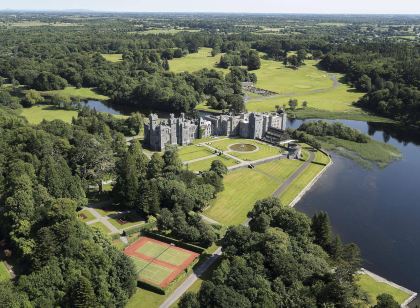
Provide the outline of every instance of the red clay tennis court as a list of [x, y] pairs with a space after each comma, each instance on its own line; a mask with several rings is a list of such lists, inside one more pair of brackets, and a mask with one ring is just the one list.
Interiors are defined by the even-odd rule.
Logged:
[[132, 258], [135, 265], [139, 280], [150, 284], [165, 288], [184, 270], [199, 256], [199, 254], [188, 250], [147, 237], [142, 237], [124, 250], [125, 254]]

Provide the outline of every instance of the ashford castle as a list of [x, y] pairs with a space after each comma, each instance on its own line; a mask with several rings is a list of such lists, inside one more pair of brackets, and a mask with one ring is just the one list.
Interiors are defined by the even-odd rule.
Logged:
[[168, 120], [159, 121], [157, 114], [150, 114], [149, 119], [149, 123], [145, 125], [145, 142], [151, 149], [159, 151], [164, 150], [166, 145], [180, 145], [182, 146], [190, 144], [197, 138], [206, 138], [212, 136], [235, 136], [252, 139], [264, 139], [267, 135], [274, 136], [284, 131], [286, 127], [287, 116], [285, 112], [280, 113], [244, 113], [237, 115], [208, 115], [201, 117], [197, 120], [187, 119], [182, 112], [178, 119], [171, 113]]

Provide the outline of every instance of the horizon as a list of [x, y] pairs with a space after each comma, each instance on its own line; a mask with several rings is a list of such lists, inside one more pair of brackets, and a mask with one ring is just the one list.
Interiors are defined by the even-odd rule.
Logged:
[[281, 2], [277, 0], [265, 0], [257, 1], [251, 0], [233, 1], [227, 2], [223, 0], [205, 1], [197, 1], [192, 3], [188, 0], [183, 0], [173, 1], [167, 0], [143, 1], [121, 0], [117, 3], [109, 0], [93, 0], [89, 1], [75, 0], [70, 3], [66, 1], [58, 0], [42, 0], [34, 2], [30, 0], [17, 0], [12, 3], [8, 3], [0, 4], [0, 11], [22, 11], [35, 12], [68, 11], [81, 12], [86, 11], [102, 13], [204, 13], [239, 14], [299, 14], [334, 15], [420, 15], [420, 2], [408, 0], [401, 0], [398, 2], [386, 2], [375, 0], [368, 1], [362, 0], [354, 0], [351, 2], [340, 2], [333, 0], [320, 0], [315, 3], [311, 0], [296, 0], [292, 2]]

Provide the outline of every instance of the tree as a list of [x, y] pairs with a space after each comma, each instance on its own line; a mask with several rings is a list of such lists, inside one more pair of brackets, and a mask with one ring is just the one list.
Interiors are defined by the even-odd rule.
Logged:
[[257, 70], [261, 67], [261, 63], [258, 52], [251, 50], [248, 55], [247, 66], [249, 71], [253, 70]]
[[151, 158], [148, 164], [147, 171], [147, 177], [150, 179], [161, 177], [165, 163], [161, 155], [157, 153], [154, 153]]
[[289, 107], [293, 110], [295, 110], [297, 108], [298, 104], [298, 103], [297, 99], [289, 99], [289, 103], [288, 101]]
[[377, 308], [396, 308], [400, 307], [399, 303], [394, 299], [392, 295], [384, 293], [377, 296], [377, 304], [374, 306], [372, 307]]
[[72, 297], [73, 303], [73, 307], [80, 308], [92, 307], [96, 307], [97, 305], [93, 288], [89, 280], [83, 276], [80, 276], [77, 281], [74, 288]]
[[169, 71], [170, 69], [169, 63], [168, 59], [164, 58], [162, 62], [162, 66], [165, 71]]
[[210, 171], [214, 171], [216, 173], [221, 177], [222, 177], [228, 173], [228, 169], [227, 168], [223, 163], [222, 161], [215, 159], [217, 160], [212, 161], [210, 169]]
[[183, 308], [200, 308], [200, 304], [198, 300], [197, 294], [190, 292], [186, 292], [181, 298], [178, 305]]
[[[325, 212], [321, 212], [316, 214], [312, 217], [311, 230], [313, 234], [314, 238], [314, 242], [322, 247], [326, 251], [331, 255], [336, 252], [335, 245], [335, 239], [334, 239], [330, 223], [328, 216]], [[338, 256], [333, 256], [336, 257]]]
[[40, 103], [44, 101], [44, 99], [40, 94], [38, 91], [34, 90], [31, 89], [26, 92], [24, 100], [23, 99], [24, 106], [29, 107]]
[[307, 108], [308, 104], [308, 102], [307, 101], [303, 101], [302, 103], [302, 107], [305, 108]]

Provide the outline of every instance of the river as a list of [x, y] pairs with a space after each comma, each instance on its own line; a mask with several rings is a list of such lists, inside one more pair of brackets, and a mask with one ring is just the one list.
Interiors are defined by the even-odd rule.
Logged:
[[[399, 149], [403, 155], [402, 159], [394, 162], [382, 169], [376, 168], [367, 170], [350, 160], [332, 153], [334, 164], [303, 198], [295, 207], [310, 216], [317, 212], [324, 211], [329, 214], [334, 231], [338, 233], [344, 242], [354, 242], [360, 247], [362, 254], [364, 267], [392, 281], [418, 292], [420, 288], [420, 142], [420, 136], [400, 131], [392, 125], [343, 120], [342, 123], [368, 134], [376, 140], [386, 142], [393, 145]], [[303, 121], [291, 119], [289, 127], [297, 128]]]
[[[332, 153], [334, 163], [305, 196], [297, 203], [296, 208], [310, 216], [319, 211], [324, 211], [329, 214], [334, 231], [339, 234], [344, 242], [354, 242], [360, 247], [363, 258], [363, 266], [369, 270], [394, 282], [418, 292], [420, 287], [420, 135], [407, 130], [401, 131], [391, 124], [370, 123], [358, 121], [340, 120], [340, 122], [369, 135], [376, 140], [392, 144], [400, 150], [403, 156], [401, 160], [396, 161], [384, 168], [365, 169], [351, 160]], [[99, 111], [114, 114], [126, 114], [134, 110], [107, 105], [98, 101], [86, 101], [86, 105]], [[288, 127], [298, 128], [303, 120], [289, 120]]]

